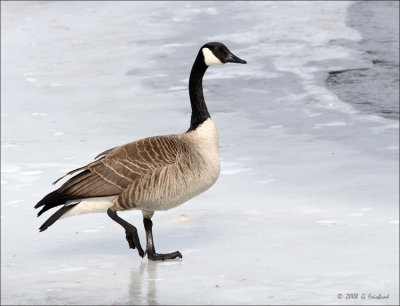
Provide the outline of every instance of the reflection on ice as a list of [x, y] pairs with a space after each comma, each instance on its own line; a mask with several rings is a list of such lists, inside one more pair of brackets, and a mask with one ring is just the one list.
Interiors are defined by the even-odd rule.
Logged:
[[162, 279], [157, 279], [157, 273], [156, 275], [157, 266], [161, 263], [157, 262], [148, 261], [147, 263], [141, 262], [138, 271], [131, 271], [130, 281], [129, 286], [129, 299], [128, 303], [132, 305], [142, 304], [153, 305], [158, 305], [157, 300], [157, 281], [160, 281]]

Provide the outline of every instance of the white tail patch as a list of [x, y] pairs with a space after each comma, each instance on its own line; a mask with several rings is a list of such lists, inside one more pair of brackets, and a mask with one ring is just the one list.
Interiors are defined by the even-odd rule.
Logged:
[[221, 65], [222, 63], [212, 52], [211, 50], [207, 48], [203, 48], [202, 51], [204, 58], [205, 63], [207, 66], [216, 65]]
[[108, 196], [106, 197], [96, 197], [79, 200], [72, 200], [67, 202], [65, 206], [79, 202], [79, 203], [59, 218], [62, 219], [67, 217], [90, 213], [105, 213], [112, 205], [117, 196]]

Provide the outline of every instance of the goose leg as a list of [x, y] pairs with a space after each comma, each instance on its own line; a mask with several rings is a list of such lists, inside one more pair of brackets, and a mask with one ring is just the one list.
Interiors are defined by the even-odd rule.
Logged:
[[143, 259], [144, 255], [144, 252], [141, 246], [136, 227], [119, 217], [115, 211], [111, 210], [111, 208], [110, 207], [107, 211], [108, 216], [116, 222], [120, 224], [125, 230], [126, 234], [126, 238], [129, 244], [129, 247], [133, 249], [137, 248], [139, 254]]
[[178, 257], [182, 258], [182, 254], [178, 251], [171, 253], [162, 254], [156, 253], [153, 240], [152, 227], [152, 222], [150, 218], [144, 218], [143, 221], [146, 233], [146, 238], [147, 242], [146, 251], [147, 254], [149, 259], [154, 261], [159, 260], [174, 259]]

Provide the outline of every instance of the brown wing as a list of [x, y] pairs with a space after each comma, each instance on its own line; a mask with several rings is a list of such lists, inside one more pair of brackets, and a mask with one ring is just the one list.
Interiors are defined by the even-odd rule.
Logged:
[[175, 135], [167, 135], [147, 138], [108, 150], [98, 155], [99, 159], [85, 166], [72, 171], [66, 174], [72, 174], [78, 171], [83, 171], [70, 179], [61, 186], [57, 192], [76, 197], [88, 197], [117, 195], [134, 182], [146, 174], [171, 164], [175, 163], [179, 149], [183, 144], [179, 141]]

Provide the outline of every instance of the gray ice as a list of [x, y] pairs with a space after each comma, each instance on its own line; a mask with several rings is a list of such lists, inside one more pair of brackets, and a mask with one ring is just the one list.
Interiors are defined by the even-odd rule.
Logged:
[[[1, 304], [352, 304], [399, 304], [399, 198], [398, 121], [364, 114], [343, 102], [325, 87], [324, 80], [329, 69], [366, 64], [355, 50], [334, 44], [337, 39], [362, 40], [358, 32], [346, 24], [346, 13], [352, 2], [217, 2], [45, 1], [2, 1], [1, 6], [2, 73], [1, 168]], [[37, 231], [44, 218], [37, 219], [33, 206], [55, 187], [50, 184], [65, 172], [90, 162], [100, 151], [148, 136], [183, 132], [189, 127], [190, 109], [186, 87], [191, 66], [200, 45], [213, 40], [223, 41], [235, 54], [249, 61], [247, 66], [210, 67], [204, 80], [205, 94], [210, 112], [219, 130], [222, 172], [216, 184], [207, 192], [175, 209], [158, 213], [153, 217], [156, 248], [161, 252], [182, 251], [183, 260], [150, 262], [128, 248], [122, 228], [103, 214], [86, 215], [62, 220], [41, 234]], [[144, 242], [141, 213], [133, 211], [120, 214], [137, 227]], [[389, 299], [337, 299], [347, 293], [389, 295]]]

